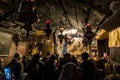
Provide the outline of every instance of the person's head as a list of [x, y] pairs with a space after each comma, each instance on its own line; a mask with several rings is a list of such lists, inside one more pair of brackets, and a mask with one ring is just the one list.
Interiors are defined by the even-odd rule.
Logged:
[[50, 58], [50, 62], [54, 63], [55, 59], [56, 59], [56, 56], [55, 55], [51, 55]]
[[39, 61], [40, 57], [40, 55], [38, 54], [34, 54], [32, 58], [33, 61]]
[[67, 59], [71, 59], [71, 57], [70, 53], [66, 53], [64, 56], [64, 59], [69, 60]]
[[108, 55], [105, 51], [103, 54], [104, 59], [105, 58], [109, 57], [108, 56]]
[[3, 68], [4, 64], [4, 59], [2, 58], [0, 58], [0, 68]]
[[51, 56], [50, 52], [47, 52], [46, 56], [48, 57]]
[[20, 53], [16, 52], [14, 55], [14, 58], [13, 59], [21, 61], [19, 60], [22, 60], [22, 55]]
[[45, 56], [45, 57], [47, 60], [50, 59], [51, 55], [50, 51], [49, 53], [48, 51], [46, 55]]
[[23, 56], [22, 59], [22, 61], [27, 61], [28, 60], [28, 56]]
[[97, 56], [98, 55], [94, 52], [93, 51], [92, 56], [93, 58]]
[[72, 62], [72, 58], [70, 53], [66, 53], [64, 56], [65, 63], [70, 62]]
[[120, 1], [115, 1], [111, 3], [110, 6], [110, 10], [113, 12], [118, 11], [116, 10], [120, 9]]
[[86, 52], [83, 52], [82, 54], [82, 58], [83, 60], [87, 60], [89, 56], [90, 55]]

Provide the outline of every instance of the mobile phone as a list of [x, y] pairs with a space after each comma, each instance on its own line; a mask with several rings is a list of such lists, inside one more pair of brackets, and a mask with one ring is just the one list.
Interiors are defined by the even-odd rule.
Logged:
[[5, 66], [4, 71], [5, 80], [12, 80], [12, 75], [11, 68], [10, 67], [6, 67]]

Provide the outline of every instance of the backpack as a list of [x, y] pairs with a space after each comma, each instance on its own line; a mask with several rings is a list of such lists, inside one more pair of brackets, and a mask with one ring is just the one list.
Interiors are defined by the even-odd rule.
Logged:
[[74, 71], [75, 74], [73, 76], [75, 80], [82, 80], [83, 72], [81, 68], [79, 66], [75, 65], [75, 73]]
[[81, 80], [82, 78], [83, 73], [81, 68], [75, 64], [71, 62], [69, 62], [64, 65], [61, 73], [58, 80], [67, 80], [71, 78], [71, 80]]

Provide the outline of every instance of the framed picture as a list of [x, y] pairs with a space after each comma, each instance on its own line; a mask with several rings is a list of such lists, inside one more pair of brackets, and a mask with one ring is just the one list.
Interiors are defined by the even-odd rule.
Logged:
[[9, 54], [11, 44], [12, 38], [13, 35], [5, 30], [0, 28], [0, 56], [8, 56]]

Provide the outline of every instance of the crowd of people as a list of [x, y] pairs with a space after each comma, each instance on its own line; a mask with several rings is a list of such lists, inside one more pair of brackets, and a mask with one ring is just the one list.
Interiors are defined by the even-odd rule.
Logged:
[[[5, 66], [4, 65], [4, 59], [2, 58], [0, 58], [0, 80], [6, 80], [5, 77], [4, 68], [6, 67], [10, 67], [11, 69], [12, 80], [120, 80], [120, 78], [119, 74], [113, 74], [112, 76], [113, 70], [112, 65], [110, 62], [109, 57], [105, 52], [104, 55], [102, 58], [100, 58], [95, 54], [94, 53], [91, 57], [87, 52], [81, 53], [81, 61], [78, 61], [76, 57], [68, 53], [65, 54], [64, 57], [60, 57], [56, 54], [51, 54], [49, 51], [45, 57], [42, 56], [42, 52], [39, 53], [35, 54], [30, 57], [32, 58], [30, 58], [27, 56], [23, 56], [19, 53], [15, 53], [13, 58], [10, 63]], [[109, 75], [110, 73], [111, 75], [111, 76]], [[110, 76], [107, 76], [108, 75]]]

